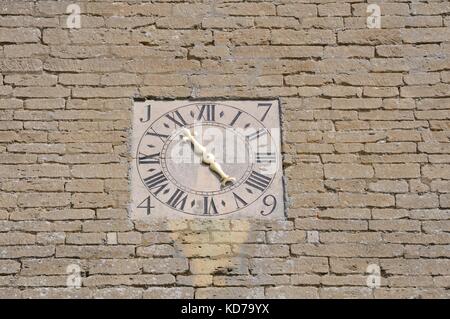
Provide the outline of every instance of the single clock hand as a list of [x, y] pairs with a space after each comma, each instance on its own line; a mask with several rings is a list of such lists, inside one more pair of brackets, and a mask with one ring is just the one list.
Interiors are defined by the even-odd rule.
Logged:
[[225, 173], [220, 165], [215, 161], [215, 157], [212, 153], [208, 152], [204, 146], [199, 143], [188, 129], [183, 128], [181, 132], [184, 136], [182, 140], [191, 142], [194, 148], [195, 153], [202, 156], [202, 162], [209, 165], [210, 169], [221, 177], [221, 185], [224, 186], [230, 182], [235, 182], [235, 178], [231, 177]]

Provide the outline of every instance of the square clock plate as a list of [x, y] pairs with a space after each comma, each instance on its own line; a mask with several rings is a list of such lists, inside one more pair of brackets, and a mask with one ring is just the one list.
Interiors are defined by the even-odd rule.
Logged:
[[130, 207], [131, 217], [135, 219], [150, 218], [190, 218], [279, 219], [284, 218], [284, 192], [281, 148], [280, 115], [279, 100], [263, 101], [147, 101], [135, 102], [133, 112], [131, 186], [131, 200]]

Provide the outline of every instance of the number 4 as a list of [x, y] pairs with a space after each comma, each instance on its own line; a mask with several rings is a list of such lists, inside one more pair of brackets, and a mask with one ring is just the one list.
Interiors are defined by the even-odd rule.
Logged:
[[151, 196], [149, 196], [136, 207], [138, 208], [142, 208], [146, 209], [146, 214], [149, 215], [150, 215], [151, 211], [151, 208], [154, 208], [154, 206], [151, 206]]

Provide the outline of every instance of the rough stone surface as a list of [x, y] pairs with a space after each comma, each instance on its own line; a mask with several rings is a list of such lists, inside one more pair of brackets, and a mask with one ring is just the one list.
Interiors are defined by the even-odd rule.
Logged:
[[[381, 1], [381, 30], [366, 27], [367, 2], [351, 0], [257, 1], [77, 1], [82, 11], [80, 30], [66, 28], [68, 2], [40, 1], [1, 1], [0, 19], [0, 298], [450, 298], [450, 223], [450, 25], [448, 1]], [[237, 220], [202, 223], [194, 221], [148, 222], [132, 221], [127, 217], [130, 113], [134, 97], [154, 99], [282, 99], [284, 151], [289, 204], [287, 220], [267, 222]], [[367, 267], [372, 264], [381, 267], [381, 288], [367, 288]], [[82, 286], [79, 290], [67, 286], [68, 269], [80, 269]]]

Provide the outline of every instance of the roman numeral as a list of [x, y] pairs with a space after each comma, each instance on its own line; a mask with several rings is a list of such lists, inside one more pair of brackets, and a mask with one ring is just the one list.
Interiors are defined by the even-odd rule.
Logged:
[[153, 131], [147, 131], [146, 135], [154, 136], [158, 137], [163, 141], [168, 138], [169, 138], [169, 135], [162, 134], [155, 132], [157, 131], [151, 130]]
[[214, 199], [209, 200], [209, 197], [204, 197], [204, 215], [211, 215], [211, 213], [215, 215], [219, 214], [218, 213], [214, 200]]
[[176, 111], [172, 113], [173, 115], [168, 114], [165, 116], [177, 125], [181, 127], [187, 125], [186, 121], [184, 119], [179, 112], [180, 111]]
[[249, 140], [247, 141], [251, 141], [267, 134], [267, 131], [264, 129], [260, 129], [255, 132], [251, 134], [246, 136], [246, 138]]
[[159, 163], [159, 159], [160, 153], [157, 153], [148, 155], [141, 153], [140, 154], [139, 159], [139, 163], [142, 164], [157, 164]]
[[245, 183], [261, 191], [264, 191], [269, 185], [271, 181], [271, 178], [260, 173], [253, 171], [252, 172], [249, 177]]
[[257, 152], [256, 155], [256, 159], [257, 163], [272, 163], [276, 161], [276, 154], [274, 153], [268, 153], [270, 152], [265, 153], [261, 153]]
[[230, 126], [233, 126], [236, 122], [242, 113], [242, 111], [238, 111], [238, 112], [232, 121], [231, 120]]
[[177, 208], [179, 205], [181, 210], [185, 210], [184, 209], [187, 199], [188, 195], [185, 195], [185, 192], [181, 191], [182, 190], [177, 189], [167, 202], [167, 204], [173, 207], [173, 208]]
[[167, 185], [167, 179], [163, 173], [159, 172], [144, 179], [144, 182], [148, 189], [153, 190], [151, 189], [157, 188], [157, 190], [153, 193], [156, 195], [164, 189]]
[[213, 104], [206, 104], [204, 105], [203, 105], [200, 111], [200, 113], [197, 119], [198, 120], [202, 119], [206, 121], [215, 121], [215, 105]]
[[237, 208], [241, 208], [242, 207], [238, 204], [240, 203], [244, 206], [247, 206], [248, 203], [240, 197], [240, 196], [233, 192], [233, 194], [236, 204]]

